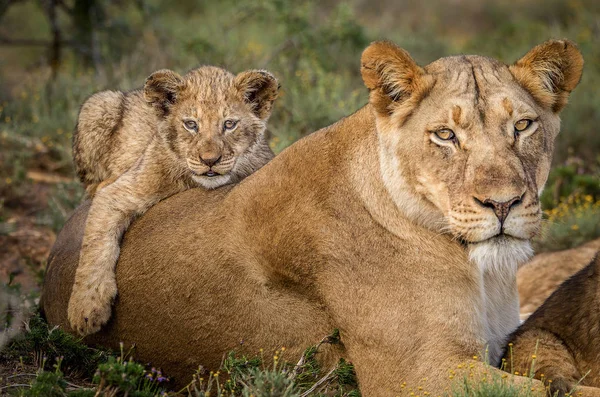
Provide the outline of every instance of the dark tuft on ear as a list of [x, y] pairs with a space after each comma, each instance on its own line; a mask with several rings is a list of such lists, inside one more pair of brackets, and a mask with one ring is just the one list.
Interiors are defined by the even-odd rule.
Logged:
[[416, 64], [407, 51], [388, 41], [381, 41], [373, 43], [364, 50], [361, 59], [361, 74], [366, 87], [371, 91], [370, 102], [380, 114], [388, 114], [392, 112], [394, 106], [410, 98], [422, 88], [422, 78], [426, 72]]
[[183, 78], [178, 74], [168, 69], [164, 69], [155, 72], [149, 76], [146, 80], [144, 88], [144, 96], [146, 101], [164, 115], [168, 114], [170, 108], [175, 102], [180, 91], [185, 85]]
[[262, 120], [267, 120], [271, 113], [273, 103], [278, 96], [279, 84], [276, 78], [270, 73], [264, 70], [249, 70], [238, 74], [235, 79], [235, 85], [245, 101], [251, 105], [255, 114]]
[[509, 68], [515, 78], [539, 103], [557, 113], [562, 110], [567, 103], [569, 94], [577, 85], [581, 78], [584, 62], [581, 54], [575, 43], [568, 40], [551, 40], [535, 47]]

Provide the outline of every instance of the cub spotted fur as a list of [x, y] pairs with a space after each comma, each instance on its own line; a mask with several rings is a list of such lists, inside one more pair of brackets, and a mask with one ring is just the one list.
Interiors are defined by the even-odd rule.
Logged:
[[127, 93], [106, 91], [92, 96], [82, 107], [74, 140], [74, 156], [78, 173], [93, 200], [87, 220], [76, 278], [68, 309], [70, 323], [82, 336], [95, 332], [110, 318], [112, 301], [117, 293], [114, 269], [119, 256], [121, 238], [131, 221], [162, 199], [193, 187], [212, 189], [241, 180], [268, 162], [273, 156], [265, 137], [266, 124], [278, 92], [278, 81], [268, 72], [257, 70], [246, 71], [236, 76], [223, 69], [207, 66], [191, 71], [183, 77], [169, 70], [158, 70], [147, 79], [144, 90]]
[[600, 299], [600, 253], [597, 253], [595, 258], [586, 266], [562, 284], [527, 320], [509, 339], [514, 345], [505, 355], [506, 360], [513, 363], [512, 371], [527, 373], [531, 363], [531, 355], [536, 353], [535, 377], [546, 381], [550, 389], [550, 395], [566, 396], [578, 385], [600, 387], [600, 337], [599, 333], [600, 313], [598, 306]]

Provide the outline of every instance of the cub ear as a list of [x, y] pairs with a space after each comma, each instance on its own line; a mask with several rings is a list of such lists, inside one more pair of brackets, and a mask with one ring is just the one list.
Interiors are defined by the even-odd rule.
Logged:
[[408, 52], [388, 41], [379, 41], [373, 43], [364, 50], [361, 59], [361, 74], [365, 85], [370, 91], [370, 102], [381, 115], [388, 115], [395, 111], [398, 105], [406, 101], [412, 97], [415, 101], [419, 101], [416, 94], [421, 91], [425, 72], [411, 57]]
[[146, 101], [165, 115], [169, 112], [170, 107], [175, 103], [178, 94], [185, 84], [184, 80], [179, 74], [167, 69], [162, 69], [151, 74], [146, 80], [144, 88], [144, 96]]
[[252, 106], [254, 112], [260, 119], [265, 120], [269, 118], [274, 100], [277, 98], [280, 86], [276, 78], [270, 73], [264, 70], [249, 70], [238, 74], [235, 78], [234, 84], [238, 91], [246, 102]]
[[549, 108], [557, 114], [567, 103], [569, 94], [577, 85], [581, 78], [584, 61], [581, 53], [574, 42], [567, 40], [551, 40], [535, 47], [513, 65], [508, 67], [515, 78], [541, 105]]

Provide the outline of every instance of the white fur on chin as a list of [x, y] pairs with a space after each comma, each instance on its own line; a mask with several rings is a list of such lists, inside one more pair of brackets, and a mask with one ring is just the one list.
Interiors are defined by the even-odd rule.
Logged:
[[483, 287], [482, 298], [484, 305], [484, 316], [483, 321], [488, 349], [488, 358], [491, 365], [498, 365], [503, 354], [504, 347], [508, 336], [520, 325], [519, 308], [519, 301], [516, 280], [517, 267], [530, 259], [533, 254], [533, 250], [529, 241], [505, 236], [501, 236], [478, 243], [469, 244], [469, 259], [479, 267]]
[[231, 179], [231, 174], [224, 174], [226, 175], [221, 175], [210, 177], [206, 176], [202, 176], [192, 175], [193, 180], [197, 183], [202, 187], [208, 190], [215, 189], [219, 187], [223, 186], [229, 183]]
[[506, 273], [509, 267], [515, 274], [519, 265], [524, 263], [530, 259], [534, 254], [531, 244], [528, 240], [518, 239], [506, 236], [501, 236], [493, 238], [477, 243], [469, 244], [469, 257], [471, 261], [477, 264], [482, 272], [489, 271], [501, 274]]

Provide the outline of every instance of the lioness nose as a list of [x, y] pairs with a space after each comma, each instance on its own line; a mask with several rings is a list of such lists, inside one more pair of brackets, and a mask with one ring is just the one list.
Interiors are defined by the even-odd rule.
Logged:
[[210, 154], [202, 156], [201, 154], [200, 159], [205, 165], [211, 167], [220, 161], [222, 156], [214, 154]]
[[516, 206], [522, 202], [523, 195], [514, 197], [508, 201], [500, 202], [488, 198], [483, 201], [474, 196], [475, 201], [479, 204], [484, 207], [491, 208], [494, 212], [501, 224], [503, 224], [507, 217], [511, 209]]

